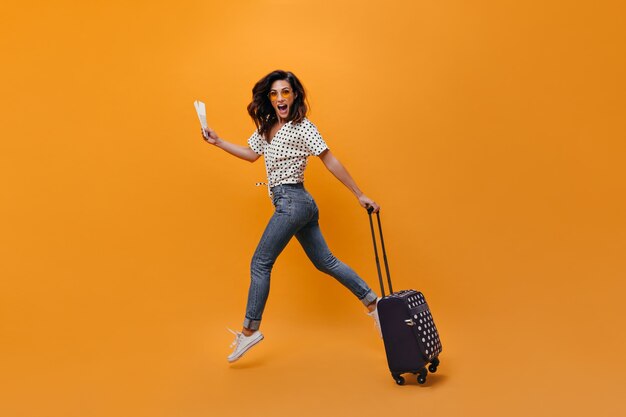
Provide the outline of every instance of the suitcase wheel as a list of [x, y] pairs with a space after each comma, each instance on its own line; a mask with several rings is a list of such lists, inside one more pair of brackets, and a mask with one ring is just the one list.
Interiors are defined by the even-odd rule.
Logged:
[[424, 368], [422, 368], [419, 372], [418, 374], [417, 381], [420, 385], [425, 383], [426, 382], [427, 370]]
[[437, 358], [433, 360], [433, 362], [429, 365], [428, 369], [431, 373], [435, 373], [440, 363], [439, 359]]
[[394, 379], [396, 383], [396, 384], [400, 385], [404, 385], [405, 383], [405, 379], [400, 375], [399, 374], [397, 375], [392, 374], [392, 376]]

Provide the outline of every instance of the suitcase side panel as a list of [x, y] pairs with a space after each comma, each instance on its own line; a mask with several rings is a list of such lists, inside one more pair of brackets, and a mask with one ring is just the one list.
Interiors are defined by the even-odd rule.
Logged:
[[407, 299], [409, 305], [411, 317], [414, 323], [414, 329], [421, 352], [427, 362], [431, 362], [437, 358], [442, 351], [441, 341], [431, 313], [428, 305], [422, 293], [415, 290], [412, 294], [408, 294]]
[[405, 300], [400, 297], [394, 297], [393, 295], [379, 300], [378, 307], [380, 322], [389, 368], [392, 373], [397, 373], [417, 371], [425, 366], [427, 362], [421, 353], [421, 349], [418, 343], [418, 339], [413, 326], [408, 325], [406, 321], [411, 319], [410, 310]]

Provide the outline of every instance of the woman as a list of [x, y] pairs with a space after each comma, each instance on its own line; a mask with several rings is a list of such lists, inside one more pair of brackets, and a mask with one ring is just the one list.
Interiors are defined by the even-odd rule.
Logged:
[[272, 72], [257, 82], [253, 89], [253, 98], [247, 109], [257, 128], [248, 141], [248, 147], [232, 144], [220, 138], [212, 128], [203, 129], [203, 136], [206, 141], [237, 157], [252, 162], [264, 154], [269, 189], [275, 210], [264, 232], [253, 256], [251, 264], [251, 280], [245, 318], [242, 332], [234, 332], [233, 352], [228, 358], [229, 363], [236, 361], [249, 349], [264, 338], [259, 330], [262, 315], [269, 292], [270, 274], [275, 261], [292, 237], [296, 236], [309, 258], [318, 269], [332, 276], [349, 289], [368, 309], [379, 329], [376, 307], [378, 297], [354, 271], [332, 255], [321, 233], [318, 221], [318, 207], [303, 185], [308, 156], [314, 155], [320, 158], [328, 170], [353, 192], [362, 207], [379, 211], [379, 205], [362, 193], [348, 172], [331, 152], [314, 125], [306, 118], [307, 108], [304, 88], [294, 73], [278, 70]]

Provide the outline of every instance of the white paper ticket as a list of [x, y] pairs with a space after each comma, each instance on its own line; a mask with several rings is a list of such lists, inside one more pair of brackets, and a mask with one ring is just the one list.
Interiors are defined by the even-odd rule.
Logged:
[[206, 118], [206, 114], [205, 103], [201, 101], [195, 101], [194, 104], [199, 120], [203, 129], [207, 129], [209, 127], [208, 126]]

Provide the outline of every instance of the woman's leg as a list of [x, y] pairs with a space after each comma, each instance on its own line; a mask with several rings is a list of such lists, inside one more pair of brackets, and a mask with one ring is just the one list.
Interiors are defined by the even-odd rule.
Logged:
[[243, 333], [248, 335], [259, 329], [264, 309], [269, 293], [271, 271], [277, 258], [294, 235], [301, 226], [298, 222], [299, 214], [289, 199], [279, 196], [275, 201], [276, 209], [267, 226], [256, 249], [251, 262], [251, 281], [249, 289], [245, 320], [243, 324], [244, 328]]
[[237, 336], [231, 347], [234, 347], [233, 351], [228, 357], [229, 362], [235, 362], [252, 347], [264, 339], [259, 329], [264, 308], [269, 294], [270, 276], [274, 262], [297, 230], [294, 222], [290, 221], [288, 202], [277, 200], [275, 212], [268, 223], [254, 254], [251, 263], [251, 281], [249, 289], [247, 307], [242, 333], [233, 332]]
[[375, 308], [375, 303], [377, 299], [376, 293], [369, 287], [365, 281], [358, 276], [354, 270], [335, 257], [331, 252], [321, 232], [318, 221], [318, 216], [317, 216], [296, 233], [296, 237], [302, 246], [312, 263], [321, 271], [334, 277], [343, 285], [347, 288], [371, 311]]

